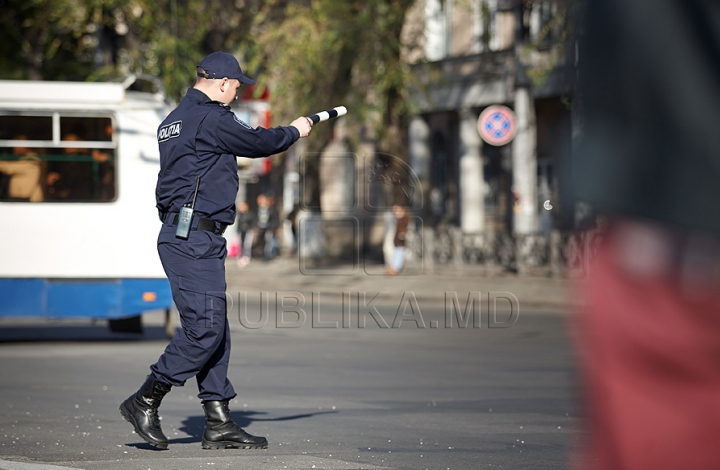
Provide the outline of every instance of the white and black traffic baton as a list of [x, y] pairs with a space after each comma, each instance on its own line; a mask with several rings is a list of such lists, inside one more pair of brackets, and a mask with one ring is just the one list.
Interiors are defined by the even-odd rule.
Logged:
[[320, 112], [307, 117], [315, 124], [325, 121], [329, 119], [339, 117], [344, 115], [347, 113], [347, 109], [343, 106], [339, 106], [329, 110]]

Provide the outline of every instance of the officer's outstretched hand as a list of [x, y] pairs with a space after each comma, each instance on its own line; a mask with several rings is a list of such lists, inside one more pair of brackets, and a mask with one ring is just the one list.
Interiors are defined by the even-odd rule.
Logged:
[[310, 133], [313, 124], [311, 120], [307, 117], [301, 116], [293, 121], [290, 125], [296, 127], [300, 133], [300, 137], [307, 137]]

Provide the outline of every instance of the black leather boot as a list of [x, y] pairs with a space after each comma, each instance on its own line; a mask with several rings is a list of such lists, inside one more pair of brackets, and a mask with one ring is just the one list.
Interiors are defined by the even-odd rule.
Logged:
[[168, 440], [161, 428], [158, 409], [164, 396], [170, 391], [171, 386], [155, 380], [149, 375], [145, 382], [135, 394], [131, 396], [122, 403], [119, 408], [122, 415], [125, 420], [132, 424], [137, 434], [149, 444], [161, 449], [166, 449], [168, 446]]
[[207, 422], [207, 426], [202, 439], [202, 447], [205, 449], [218, 449], [232, 447], [247, 449], [262, 449], [267, 448], [267, 439], [263, 437], [250, 435], [232, 421], [227, 400], [221, 401], [207, 401], [203, 402], [203, 406], [205, 413]]

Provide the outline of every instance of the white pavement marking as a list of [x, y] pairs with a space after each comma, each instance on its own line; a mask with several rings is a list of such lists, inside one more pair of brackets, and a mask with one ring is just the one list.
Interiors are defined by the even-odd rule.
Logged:
[[64, 467], [53, 465], [33, 463], [25, 463], [8, 461], [4, 460], [0, 460], [0, 470], [83, 470], [76, 468]]

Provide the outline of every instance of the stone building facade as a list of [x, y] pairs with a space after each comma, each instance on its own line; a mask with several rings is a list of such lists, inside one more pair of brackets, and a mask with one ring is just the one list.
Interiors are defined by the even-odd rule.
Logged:
[[[425, 222], [426, 232], [423, 238], [435, 238], [434, 259], [443, 259], [436, 246], [444, 235], [453, 246], [439, 249], [450, 253], [449, 257], [459, 262], [490, 261], [517, 266], [549, 263], [551, 257], [562, 257], [563, 209], [560, 204], [558, 175], [561, 161], [569, 157], [572, 134], [572, 108], [573, 49], [562, 42], [567, 29], [563, 3], [557, 1], [449, 0], [419, 0], [411, 16], [410, 27], [422, 28], [420, 46], [411, 59], [414, 78], [421, 84], [412, 99], [416, 112], [412, 117], [409, 128], [410, 164], [420, 181], [427, 203], [416, 209]], [[478, 119], [483, 110], [493, 105], [502, 105], [514, 111], [516, 132], [512, 141], [504, 145], [492, 145], [482, 140], [478, 131]], [[426, 261], [433, 261], [426, 251]]]

